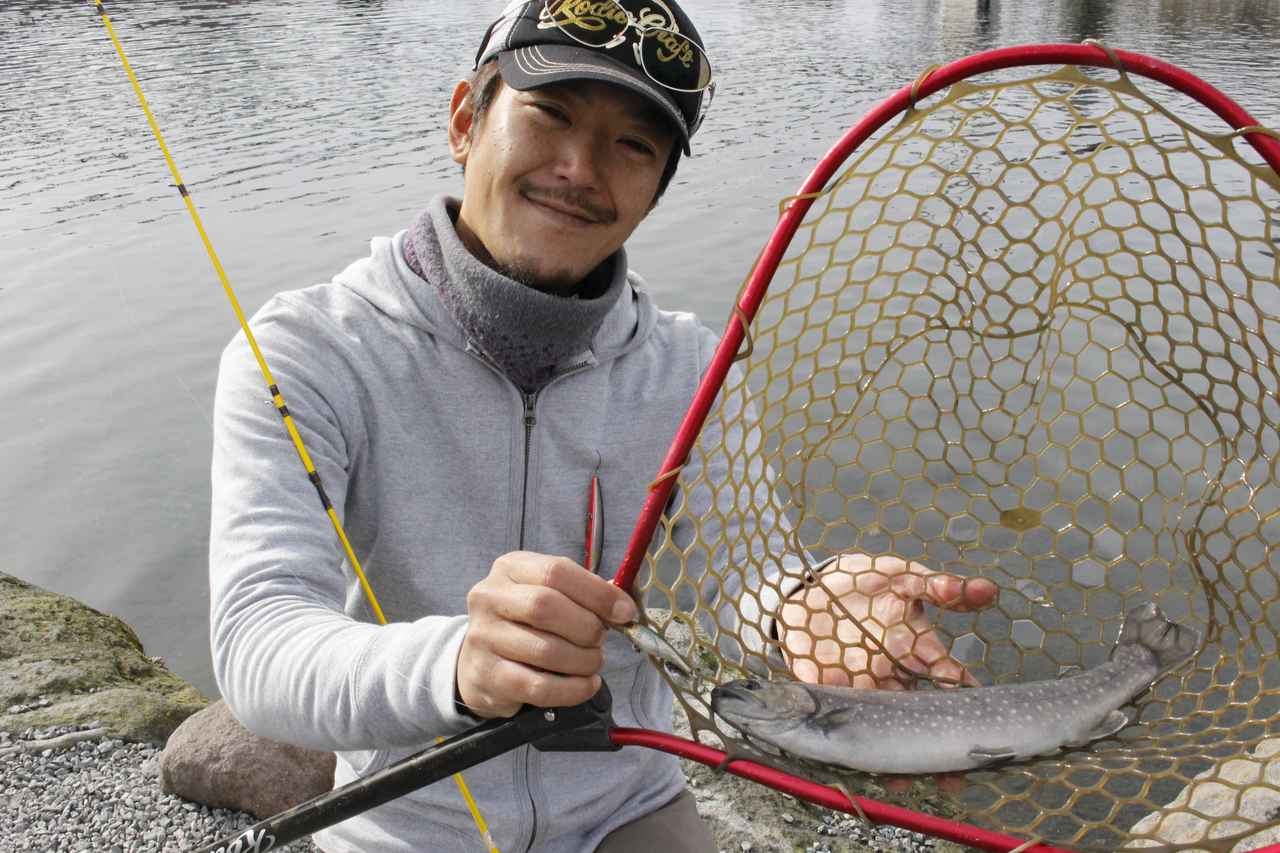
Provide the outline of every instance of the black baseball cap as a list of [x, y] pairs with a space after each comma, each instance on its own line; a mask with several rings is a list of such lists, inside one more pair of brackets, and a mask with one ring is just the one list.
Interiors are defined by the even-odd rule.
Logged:
[[[701, 122], [705, 103], [711, 99], [711, 67], [702, 49], [702, 40], [688, 17], [674, 0], [519, 0], [510, 4], [488, 31], [477, 55], [476, 67], [496, 58], [504, 82], [517, 90], [528, 90], [560, 81], [590, 79], [622, 86], [648, 98], [674, 125], [685, 153], [689, 153], [689, 141]], [[584, 45], [583, 40], [609, 40], [600, 46]], [[626, 18], [642, 27], [644, 35], [626, 23]], [[565, 29], [578, 34], [579, 38], [571, 37]]]

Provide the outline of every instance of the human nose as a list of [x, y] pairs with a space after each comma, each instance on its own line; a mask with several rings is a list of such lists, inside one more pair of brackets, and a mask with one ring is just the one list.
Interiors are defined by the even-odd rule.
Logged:
[[557, 175], [576, 188], [596, 188], [600, 182], [603, 166], [602, 146], [594, 134], [579, 133], [570, 135], [561, 148], [557, 160]]

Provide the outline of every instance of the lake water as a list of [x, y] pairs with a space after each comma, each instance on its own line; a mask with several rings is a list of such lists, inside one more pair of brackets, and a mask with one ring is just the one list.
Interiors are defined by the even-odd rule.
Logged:
[[[90, 0], [5, 0], [0, 13], [0, 365], [0, 569], [121, 616], [137, 629], [148, 649], [211, 695], [216, 693], [208, 657], [206, 563], [211, 402], [218, 354], [237, 327]], [[445, 152], [448, 97], [498, 4], [428, 0], [268, 2], [113, 0], [108, 9], [246, 312], [279, 290], [321, 282], [365, 252], [369, 236], [394, 233], [439, 191], [461, 192], [460, 174]], [[929, 66], [996, 46], [1092, 38], [1174, 62], [1222, 89], [1267, 125], [1280, 126], [1280, 3], [1243, 0], [1020, 2], [845, 0], [689, 0], [720, 76], [714, 108], [666, 198], [629, 243], [632, 262], [664, 307], [694, 311], [719, 329], [741, 280], [773, 223], [778, 199], [793, 192], [820, 155], [853, 121]]]

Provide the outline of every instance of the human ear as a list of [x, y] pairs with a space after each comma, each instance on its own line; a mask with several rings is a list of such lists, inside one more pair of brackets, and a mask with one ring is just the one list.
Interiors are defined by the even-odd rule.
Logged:
[[472, 143], [472, 132], [474, 120], [474, 109], [470, 83], [466, 80], [460, 80], [455, 87], [451, 101], [448, 131], [450, 152], [453, 160], [465, 167], [466, 162]]

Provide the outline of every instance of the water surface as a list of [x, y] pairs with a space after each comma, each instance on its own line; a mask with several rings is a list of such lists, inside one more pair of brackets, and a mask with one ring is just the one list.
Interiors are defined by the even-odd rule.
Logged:
[[[0, 8], [0, 410], [0, 569], [83, 600], [129, 620], [149, 648], [207, 692], [215, 694], [208, 655], [206, 562], [211, 402], [218, 354], [237, 327], [90, 1], [8, 0]], [[449, 95], [498, 4], [430, 0], [318, 0], [283, 2], [114, 0], [109, 11], [246, 311], [252, 312], [273, 292], [323, 281], [365, 252], [369, 237], [401, 229], [433, 194], [462, 191], [458, 169], [447, 156], [445, 128]], [[778, 198], [792, 193], [820, 155], [856, 119], [929, 66], [995, 46], [1092, 38], [1179, 64], [1233, 96], [1265, 125], [1280, 126], [1280, 6], [1273, 2], [1176, 0], [1157, 2], [890, 0], [690, 0], [721, 80], [714, 108], [666, 198], [628, 244], [632, 260], [664, 307], [695, 311], [717, 329], [773, 220]]]

